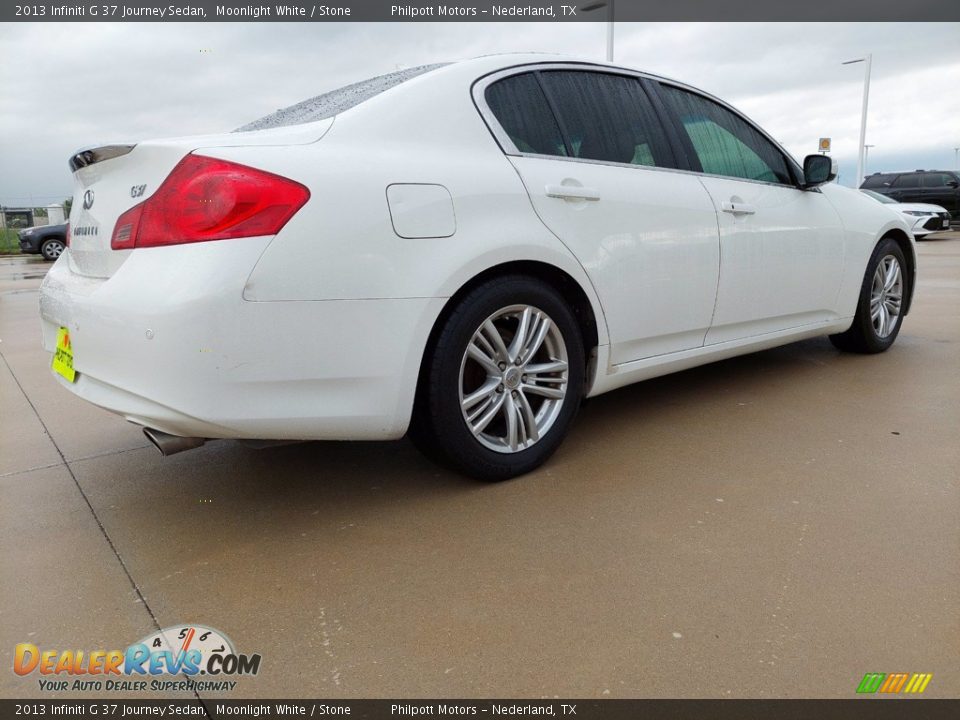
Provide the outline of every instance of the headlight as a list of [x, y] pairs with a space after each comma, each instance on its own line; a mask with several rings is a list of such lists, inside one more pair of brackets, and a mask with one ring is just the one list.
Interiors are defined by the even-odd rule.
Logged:
[[34, 230], [34, 228], [30, 228], [23, 230], [22, 233], [25, 237], [26, 236], [33, 234]]
[[929, 216], [935, 215], [935, 213], [922, 211], [913, 211], [905, 210], [900, 212], [904, 214], [918, 217]]

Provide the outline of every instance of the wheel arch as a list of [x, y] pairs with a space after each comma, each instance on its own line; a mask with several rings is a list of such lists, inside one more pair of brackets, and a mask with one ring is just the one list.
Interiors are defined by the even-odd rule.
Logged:
[[538, 279], [551, 287], [569, 301], [580, 329], [586, 365], [585, 380], [586, 386], [584, 395], [588, 394], [597, 374], [597, 348], [606, 336], [603, 317], [599, 318], [588, 293], [578, 281], [566, 271], [552, 264], [538, 260], [514, 260], [493, 265], [474, 275], [460, 286], [447, 300], [433, 323], [420, 359], [414, 403], [419, 402], [428, 356], [435, 344], [437, 338], [447, 320], [464, 296], [481, 284], [493, 278], [511, 275], [522, 275]]
[[907, 295], [904, 301], [903, 316], [907, 315], [911, 306], [916, 282], [917, 260], [914, 244], [908, 234], [900, 229], [896, 228], [888, 230], [877, 242], [881, 242], [886, 239], [893, 239], [898, 245], [903, 253], [907, 265], [906, 272], [908, 283], [908, 290]]

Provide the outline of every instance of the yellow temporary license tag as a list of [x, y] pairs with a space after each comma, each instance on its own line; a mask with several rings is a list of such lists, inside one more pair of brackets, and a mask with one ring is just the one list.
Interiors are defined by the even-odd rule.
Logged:
[[65, 327], [60, 327], [57, 334], [56, 347], [52, 362], [52, 370], [70, 382], [74, 382], [76, 377], [76, 373], [73, 366], [73, 355], [69, 331]]

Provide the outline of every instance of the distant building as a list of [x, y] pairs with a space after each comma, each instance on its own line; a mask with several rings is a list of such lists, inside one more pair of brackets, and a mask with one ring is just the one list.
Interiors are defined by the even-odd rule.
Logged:
[[46, 206], [48, 221], [47, 219], [47, 224], [52, 225], [57, 225], [65, 222], [65, 212], [62, 204], [51, 204]]
[[34, 212], [33, 208], [3, 208], [2, 211], [4, 227], [12, 229], [22, 229], [34, 226]]

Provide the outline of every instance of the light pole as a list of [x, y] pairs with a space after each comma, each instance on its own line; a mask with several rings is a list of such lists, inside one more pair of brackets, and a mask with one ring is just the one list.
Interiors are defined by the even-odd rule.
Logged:
[[865, 69], [863, 99], [858, 157], [857, 174], [857, 178], [854, 187], [858, 189], [864, 178], [864, 161], [865, 139], [869, 90], [872, 59], [872, 54], [867, 54], [865, 57], [843, 62], [843, 65], [855, 64], [861, 62], [865, 62]]
[[613, 63], [614, 51], [614, 8], [615, 0], [601, 0], [603, 1], [590, 3], [581, 9], [584, 13], [598, 10], [606, 7], [608, 11], [608, 15], [606, 41], [606, 60]]
[[960, 147], [956, 147], [954, 148], [955, 152], [955, 166], [957, 170], [960, 170]]
[[876, 146], [873, 144], [867, 144], [863, 146], [865, 151], [864, 156], [864, 162], [863, 171], [865, 177], [868, 172], [868, 167], [869, 149]]

